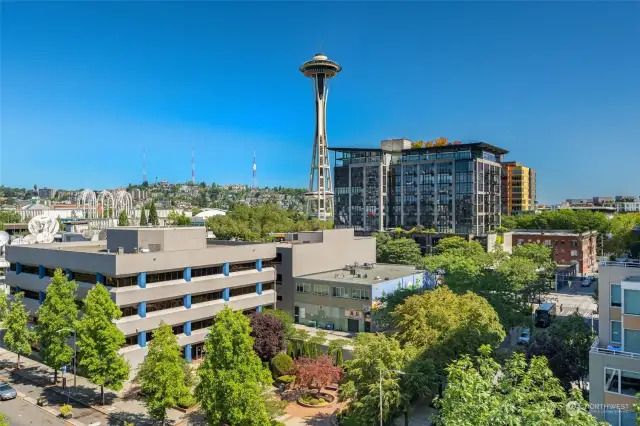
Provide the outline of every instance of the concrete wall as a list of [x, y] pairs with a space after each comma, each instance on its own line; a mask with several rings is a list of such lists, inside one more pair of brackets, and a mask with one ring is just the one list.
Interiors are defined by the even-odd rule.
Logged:
[[278, 308], [290, 312], [293, 316], [295, 293], [294, 277], [340, 269], [346, 265], [355, 261], [361, 264], [376, 262], [376, 245], [374, 237], [354, 237], [353, 229], [335, 229], [312, 233], [301, 233], [310, 239], [307, 234], [313, 234], [313, 238], [317, 240], [317, 235], [322, 235], [322, 242], [303, 244], [291, 244], [283, 243], [278, 246], [278, 252], [282, 257], [282, 264], [277, 265], [277, 273], [282, 275], [282, 284], [277, 285], [278, 296], [282, 296], [282, 301], [278, 301]]
[[621, 308], [617, 307], [611, 307], [610, 302], [610, 285], [613, 283], [620, 284], [622, 281], [631, 276], [640, 276], [640, 268], [627, 266], [623, 263], [610, 263], [611, 266], [600, 266], [598, 277], [598, 295], [599, 317], [599, 333], [600, 347], [606, 348], [610, 343], [610, 334], [611, 320], [619, 320], [621, 317]]

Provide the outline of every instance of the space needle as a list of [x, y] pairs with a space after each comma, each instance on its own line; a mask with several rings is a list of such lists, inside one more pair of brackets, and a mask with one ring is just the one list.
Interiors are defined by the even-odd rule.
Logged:
[[[326, 126], [326, 107], [328, 92], [329, 80], [337, 75], [343, 69], [336, 62], [329, 60], [323, 53], [317, 53], [312, 60], [306, 62], [299, 68], [302, 73], [312, 81], [315, 100], [315, 134], [310, 172], [309, 188], [305, 196], [307, 200], [307, 213], [311, 214], [315, 210], [319, 219], [326, 220], [333, 216], [334, 197], [328, 150]], [[312, 208], [315, 203], [316, 209]]]

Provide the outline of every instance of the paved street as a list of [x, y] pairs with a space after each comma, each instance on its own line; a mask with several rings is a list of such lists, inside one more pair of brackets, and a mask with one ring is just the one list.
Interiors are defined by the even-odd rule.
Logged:
[[13, 400], [0, 402], [0, 411], [8, 416], [9, 425], [14, 426], [65, 426], [68, 424], [38, 407], [28, 403], [19, 397]]

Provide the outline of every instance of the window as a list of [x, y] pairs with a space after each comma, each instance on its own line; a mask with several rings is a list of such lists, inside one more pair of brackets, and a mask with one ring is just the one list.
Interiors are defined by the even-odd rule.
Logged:
[[276, 283], [281, 285], [282, 283], [282, 274], [277, 274], [276, 279]]
[[221, 299], [223, 298], [222, 291], [217, 291], [213, 292], [205, 293], [194, 295], [192, 295], [192, 305]]
[[367, 290], [361, 289], [354, 289], [352, 292], [352, 298], [354, 299], [367, 300], [369, 299], [368, 292]]
[[93, 284], [97, 283], [97, 278], [96, 274], [76, 273], [75, 273], [74, 277], [75, 281]]
[[610, 292], [611, 296], [610, 305], [613, 307], [621, 307], [622, 305], [621, 294], [621, 285], [619, 284], [611, 284], [610, 288]]
[[137, 335], [126, 336], [125, 341], [125, 342], [122, 347], [137, 345], [138, 341], [138, 335], [136, 334]]
[[17, 269], [16, 263], [10, 263], [10, 271], [14, 271], [14, 273]]
[[578, 251], [576, 250], [571, 250], [571, 256], [575, 257], [578, 256]]
[[624, 314], [640, 315], [640, 291], [636, 290], [624, 289]]
[[124, 287], [138, 285], [138, 275], [135, 276], [131, 276], [114, 278], [110, 277], [105, 277], [105, 285], [113, 287]]
[[210, 317], [202, 320], [197, 321], [193, 321], [191, 327], [192, 331], [210, 327], [213, 325], [214, 321], [214, 317]]
[[262, 267], [265, 268], [269, 268], [273, 267], [273, 260], [269, 259], [270, 260], [263, 260], [262, 263]]
[[621, 321], [613, 321], [612, 319], [611, 324], [611, 343], [616, 343], [620, 344], [621, 342], [622, 334]]
[[640, 331], [628, 329], [624, 329], [624, 346], [623, 350], [629, 352], [640, 353]]
[[312, 291], [312, 287], [310, 283], [297, 283], [296, 286], [296, 291], [302, 293], [311, 293]]
[[39, 269], [37, 266], [27, 265], [22, 265], [22, 273], [25, 273], [38, 275], [39, 273]]
[[571, 241], [571, 246], [574, 247], [578, 247], [578, 242], [574, 240]]
[[315, 284], [314, 287], [314, 294], [322, 296], [329, 296], [329, 286], [327, 285]]
[[147, 274], [146, 283], [149, 284], [159, 282], [163, 282], [175, 280], [180, 280], [184, 278], [184, 270], [180, 270], [176, 271], [171, 271], [149, 274]]
[[147, 303], [146, 311], [147, 313], [174, 308], [180, 307], [184, 306], [184, 297], [177, 298], [149, 303]]
[[193, 268], [191, 272], [191, 274], [192, 278], [197, 277], [207, 276], [214, 275], [218, 275], [223, 273], [222, 268], [222, 266], [218, 265], [220, 266], [212, 266], [200, 268]]
[[631, 396], [635, 396], [636, 393], [640, 392], [640, 374], [635, 372], [623, 371], [616, 369], [605, 368], [605, 389], [609, 392]]
[[184, 324], [180, 325], [177, 325], [172, 327], [172, 328], [174, 335], [180, 334], [184, 333]]
[[282, 301], [283, 300], [282, 296], [277, 296], [277, 301]]
[[229, 269], [230, 273], [243, 271], [248, 270], [255, 270], [256, 268], [256, 263], [254, 262], [246, 262], [242, 263], [230, 264]]
[[273, 282], [266, 282], [268, 283], [263, 283], [262, 290], [264, 291], [269, 290], [273, 290]]
[[132, 306], [120, 307], [120, 309], [122, 313], [122, 317], [126, 317], [136, 315], [138, 314], [137, 304]]
[[275, 259], [273, 259], [273, 263], [282, 263], [282, 255], [281, 253], [277, 253]]
[[254, 285], [250, 285], [252, 286], [248, 286], [233, 288], [230, 291], [230, 297], [235, 297], [248, 294], [256, 293], [256, 286]]
[[544, 245], [547, 246], [551, 246], [551, 240], [544, 240]]
[[332, 291], [333, 297], [346, 298], [350, 297], [346, 289], [342, 287], [333, 287]]

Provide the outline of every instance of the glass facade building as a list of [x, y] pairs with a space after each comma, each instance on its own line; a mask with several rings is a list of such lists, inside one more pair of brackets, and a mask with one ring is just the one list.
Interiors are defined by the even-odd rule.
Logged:
[[412, 149], [410, 141], [400, 140], [404, 143], [393, 146], [386, 142], [381, 149], [333, 148], [336, 203], [335, 228], [353, 228], [358, 231], [375, 232], [390, 228], [410, 229], [419, 226], [441, 233], [451, 233], [484, 235], [495, 230], [500, 224], [501, 202], [501, 162], [507, 151], [485, 143], [455, 144]]

